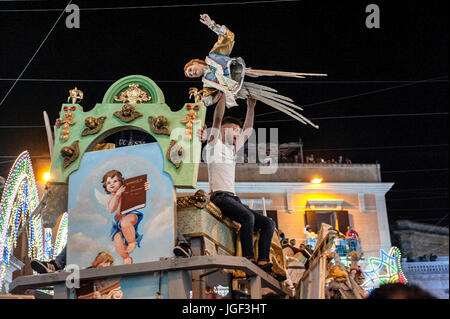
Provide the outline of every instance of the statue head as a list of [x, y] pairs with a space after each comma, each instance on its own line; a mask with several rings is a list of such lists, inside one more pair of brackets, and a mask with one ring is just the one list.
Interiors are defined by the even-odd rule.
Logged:
[[66, 157], [70, 157], [74, 154], [74, 150], [71, 148], [66, 146], [61, 149], [61, 155], [66, 158]]
[[125, 104], [122, 109], [122, 115], [128, 117], [132, 115], [134, 110], [134, 107], [133, 106], [129, 104]]
[[156, 119], [155, 123], [155, 127], [160, 128], [167, 126], [168, 124], [167, 118], [166, 118], [163, 116], [158, 116]]
[[186, 77], [192, 78], [196, 78], [200, 77], [204, 75], [204, 69], [206, 65], [206, 61], [199, 59], [193, 59], [187, 63], [186, 64], [184, 68], [184, 73]]
[[87, 117], [85, 120], [85, 126], [89, 128], [90, 129], [92, 129], [96, 128], [98, 124], [97, 123], [96, 119], [93, 117]]

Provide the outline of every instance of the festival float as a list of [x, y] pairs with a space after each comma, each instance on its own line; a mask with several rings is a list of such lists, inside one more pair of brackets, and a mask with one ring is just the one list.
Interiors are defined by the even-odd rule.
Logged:
[[[12, 261], [11, 255], [21, 231], [26, 228], [28, 236], [28, 258], [44, 260], [55, 258], [64, 248], [67, 260], [65, 270], [47, 274], [26, 275], [15, 278], [7, 287], [10, 294], [20, 296], [38, 291], [52, 299], [111, 299], [154, 298], [161, 299], [246, 298], [259, 299], [264, 297], [307, 299], [364, 299], [368, 288], [372, 290], [381, 268], [376, 261], [371, 260], [372, 265], [377, 264], [372, 273], [365, 275], [359, 263], [363, 256], [355, 250], [343, 259], [332, 250], [336, 231], [329, 225], [322, 223], [315, 248], [305, 246], [295, 255], [289, 245], [283, 245], [278, 230], [274, 232], [270, 249], [271, 272], [267, 272], [243, 257], [239, 234], [240, 224], [227, 218], [211, 200], [206, 190], [200, 190], [189, 196], [177, 196], [177, 190], [196, 188], [202, 143], [196, 132], [204, 127], [207, 108], [216, 103], [221, 96], [225, 96], [227, 108], [237, 106], [235, 99], [254, 99], [271, 106], [303, 123], [318, 127], [298, 112], [301, 108], [272, 88], [246, 81], [244, 77], [283, 76], [302, 78], [309, 76], [327, 76], [323, 74], [272, 71], [247, 68], [243, 58], [229, 58], [235, 36], [227, 27], [218, 25], [204, 14], [200, 20], [218, 35], [218, 41], [205, 60], [194, 59], [185, 66], [186, 77], [202, 77], [203, 89], [192, 88], [188, 91], [195, 101], [179, 104], [174, 112], [165, 102], [164, 94], [155, 82], [146, 76], [132, 74], [114, 82], [92, 110], [84, 112], [81, 102], [85, 94], [76, 88], [69, 91], [68, 103], [63, 103], [54, 137], [46, 119], [51, 153], [51, 176], [41, 200], [37, 198], [29, 156], [25, 153], [15, 162], [2, 194], [0, 230], [1, 237], [2, 279]], [[114, 137], [129, 130], [146, 136], [147, 143], [127, 146], [113, 141]], [[179, 233], [190, 241], [192, 256], [185, 258], [175, 257], [173, 251]], [[255, 257], [259, 235], [254, 233]], [[384, 280], [394, 276], [389, 268]], [[118, 194], [125, 197], [117, 203]]]

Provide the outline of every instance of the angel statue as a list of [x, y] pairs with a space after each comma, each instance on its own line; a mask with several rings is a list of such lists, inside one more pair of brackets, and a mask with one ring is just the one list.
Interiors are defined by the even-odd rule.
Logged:
[[253, 77], [266, 76], [278, 76], [300, 78], [304, 78], [307, 76], [327, 76], [327, 74], [305, 73], [275, 71], [254, 69], [246, 67], [244, 60], [240, 57], [233, 58], [229, 56], [232, 50], [234, 43], [234, 33], [229, 30], [226, 26], [217, 24], [206, 14], [202, 14], [199, 21], [206, 25], [214, 32], [218, 35], [218, 40], [213, 47], [209, 54], [204, 60], [198, 59], [193, 59], [186, 64], [184, 68], [185, 77], [194, 78], [202, 77], [203, 87], [201, 90], [194, 88], [190, 88], [189, 92], [190, 96], [194, 96], [196, 102], [202, 102], [207, 106], [214, 104], [218, 101], [222, 94], [225, 94], [226, 102], [227, 107], [237, 106], [236, 99], [245, 99], [250, 97], [260, 101], [282, 112], [287, 114], [305, 124], [309, 124], [316, 128], [319, 127], [293, 109], [302, 110], [302, 108], [294, 104], [291, 98], [278, 94], [276, 89], [246, 81], [245, 76]]

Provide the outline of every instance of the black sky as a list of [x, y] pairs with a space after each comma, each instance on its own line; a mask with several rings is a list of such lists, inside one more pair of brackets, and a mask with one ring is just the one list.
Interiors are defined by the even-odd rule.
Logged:
[[[43, 126], [42, 112], [46, 110], [53, 122], [62, 104], [67, 101], [68, 90], [76, 86], [84, 91], [85, 97], [81, 104], [88, 111], [101, 101], [105, 92], [115, 80], [130, 74], [141, 74], [152, 78], [164, 92], [167, 104], [175, 111], [188, 101], [187, 89], [201, 83], [184, 78], [182, 69], [187, 60], [206, 55], [216, 40], [215, 35], [198, 21], [199, 13], [208, 13], [217, 23], [227, 25], [237, 36], [232, 56], [243, 56], [248, 67], [303, 72], [329, 73], [327, 78], [296, 80], [280, 78], [260, 78], [258, 82], [271, 86], [305, 107], [304, 114], [321, 126], [319, 130], [298, 123], [281, 113], [262, 115], [274, 109], [258, 103], [255, 127], [278, 127], [280, 142], [297, 141], [302, 138], [306, 152], [327, 158], [336, 157], [340, 154], [350, 157], [354, 163], [381, 163], [382, 181], [396, 183], [387, 197], [389, 219], [408, 218], [432, 224], [448, 225], [448, 202], [448, 1], [290, 1], [267, 3], [263, 1], [241, 4], [201, 5], [207, 1], [75, 1], [81, 9], [96, 8], [81, 11], [81, 29], [66, 29], [64, 15], [0, 108], [0, 175], [6, 176], [12, 163], [6, 162], [26, 149], [32, 156], [45, 156], [49, 154], [44, 128], [2, 128], [2, 126]], [[0, 1], [0, 102], [10, 88], [52, 27], [62, 11], [6, 11], [13, 9], [35, 9], [64, 8], [68, 1]], [[377, 3], [381, 11], [381, 29], [369, 29], [365, 27], [366, 5]], [[360, 118], [335, 118], [344, 116], [419, 113], [445, 113], [425, 116], [391, 116]], [[246, 108], [242, 106], [229, 110], [229, 114], [244, 117]], [[211, 121], [212, 111], [207, 114], [207, 122]], [[102, 7], [122, 9], [106, 10]], [[122, 8], [133, 6], [146, 8]]]

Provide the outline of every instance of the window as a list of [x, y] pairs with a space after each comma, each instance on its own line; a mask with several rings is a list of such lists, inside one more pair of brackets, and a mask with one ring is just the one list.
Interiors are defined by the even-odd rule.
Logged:
[[324, 223], [331, 225], [334, 228], [345, 234], [349, 225], [348, 211], [338, 210], [339, 211], [316, 210], [310, 210], [306, 212], [305, 216], [306, 220], [306, 225], [309, 225], [316, 234], [320, 229], [321, 224]]

